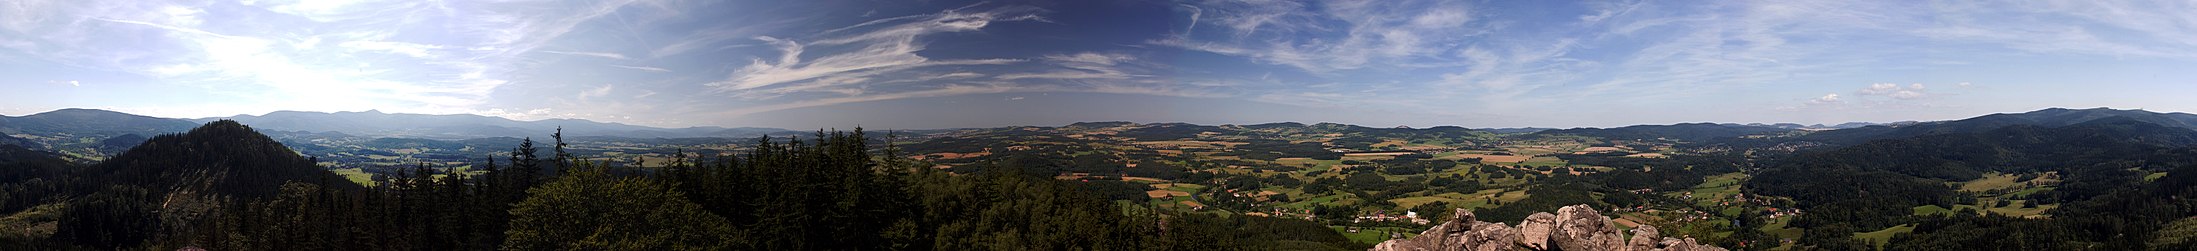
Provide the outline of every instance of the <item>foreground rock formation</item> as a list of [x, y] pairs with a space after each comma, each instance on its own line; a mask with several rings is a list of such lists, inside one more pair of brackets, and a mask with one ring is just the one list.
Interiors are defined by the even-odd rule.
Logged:
[[1726, 249], [1696, 243], [1692, 238], [1661, 237], [1653, 226], [1643, 225], [1631, 231], [1633, 238], [1628, 241], [1609, 218], [1584, 205], [1562, 207], [1554, 214], [1543, 212], [1529, 216], [1515, 228], [1499, 223], [1479, 222], [1469, 209], [1457, 209], [1455, 217], [1412, 238], [1391, 240], [1376, 245], [1372, 251], [1481, 251], [1512, 250], [1619, 251], [1722, 251]]

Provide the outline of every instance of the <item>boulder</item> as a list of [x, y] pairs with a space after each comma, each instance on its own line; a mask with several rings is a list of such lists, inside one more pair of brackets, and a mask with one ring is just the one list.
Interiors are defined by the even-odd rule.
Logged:
[[1695, 239], [1691, 238], [1678, 239], [1666, 237], [1661, 243], [1663, 247], [1655, 250], [1660, 251], [1727, 251], [1723, 248], [1698, 244]]
[[1584, 205], [1565, 206], [1557, 211], [1555, 231], [1551, 234], [1550, 241], [1562, 250], [1571, 251], [1600, 251], [1623, 250], [1625, 245], [1622, 235], [1618, 232], [1618, 228], [1606, 217]]
[[1500, 223], [1475, 222], [1473, 230], [1461, 237], [1468, 245], [1460, 245], [1458, 250], [1481, 251], [1495, 251], [1512, 250], [1516, 239], [1518, 235], [1516, 230]]
[[1641, 225], [1637, 228], [1631, 230], [1632, 236], [1627, 245], [1627, 250], [1636, 251], [1654, 251], [1659, 249], [1661, 245], [1658, 241], [1660, 237], [1658, 230], [1654, 226], [1646, 225]]
[[1549, 250], [1551, 246], [1547, 243], [1554, 230], [1556, 219], [1555, 215], [1544, 212], [1539, 212], [1530, 215], [1522, 221], [1517, 229], [1520, 235], [1517, 239], [1518, 244], [1532, 250]]

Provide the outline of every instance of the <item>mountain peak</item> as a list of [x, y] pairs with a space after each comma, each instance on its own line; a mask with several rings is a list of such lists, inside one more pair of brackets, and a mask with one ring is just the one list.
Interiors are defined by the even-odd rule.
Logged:
[[368, 109], [370, 110], [351, 112], [353, 111], [342, 111], [327, 113], [312, 112], [296, 111], [280, 111], [282, 112], [305, 113], [330, 114], [388, 114], [382, 112], [377, 109]]
[[193, 134], [206, 133], [258, 133], [248, 126], [234, 120], [224, 119], [214, 121], [193, 129], [189, 133]]

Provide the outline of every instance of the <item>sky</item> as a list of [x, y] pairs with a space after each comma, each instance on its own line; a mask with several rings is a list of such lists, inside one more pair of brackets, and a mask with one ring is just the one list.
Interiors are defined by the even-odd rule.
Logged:
[[63, 108], [97, 108], [161, 117], [198, 118], [292, 110], [488, 115], [524, 120], [572, 118], [664, 127], [707, 126], [928, 128], [1060, 125], [1080, 121], [1186, 122], [1204, 124], [1334, 122], [1371, 126], [1594, 127], [1691, 122], [1826, 123], [1942, 120], [2055, 107], [2197, 111], [2197, 23], [2196, 1], [1295, 1], [1271, 0], [1159, 1], [693, 1], [179, 0], [12, 0], [0, 5], [0, 114], [17, 116]]

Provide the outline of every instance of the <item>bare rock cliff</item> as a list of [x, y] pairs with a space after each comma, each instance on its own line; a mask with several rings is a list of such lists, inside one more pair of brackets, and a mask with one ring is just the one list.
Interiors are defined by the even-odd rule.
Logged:
[[1450, 251], [1541, 250], [1590, 251], [1723, 251], [1727, 249], [1695, 243], [1695, 239], [1662, 237], [1653, 226], [1644, 226], [1631, 230], [1634, 237], [1628, 241], [1620, 234], [1617, 226], [1607, 217], [1584, 204], [1562, 207], [1555, 214], [1539, 213], [1530, 216], [1515, 228], [1499, 223], [1479, 222], [1469, 209], [1457, 209], [1455, 217], [1413, 238], [1386, 241], [1375, 246], [1373, 251]]

